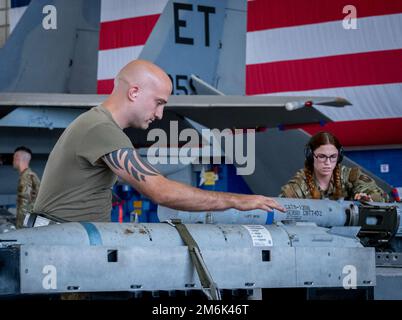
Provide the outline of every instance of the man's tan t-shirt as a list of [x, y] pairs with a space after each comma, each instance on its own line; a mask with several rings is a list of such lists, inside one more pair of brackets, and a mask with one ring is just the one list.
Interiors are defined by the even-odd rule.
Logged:
[[67, 127], [57, 142], [50, 155], [46, 165], [39, 191], [34, 207], [34, 212], [43, 213], [62, 218], [68, 221], [110, 221], [110, 216], [112, 204], [112, 195], [111, 188], [118, 178], [100, 158], [109, 153], [122, 148], [133, 148], [131, 141], [113, 119], [111, 113], [102, 106], [97, 106], [81, 115]]

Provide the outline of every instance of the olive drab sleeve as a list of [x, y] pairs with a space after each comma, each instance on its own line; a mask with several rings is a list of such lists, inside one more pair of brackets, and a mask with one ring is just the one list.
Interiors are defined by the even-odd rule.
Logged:
[[349, 181], [352, 185], [353, 196], [359, 193], [365, 193], [371, 196], [373, 201], [380, 202], [389, 201], [388, 197], [384, 191], [379, 187], [377, 185], [375, 181], [369, 176], [364, 173], [357, 167], [352, 167], [349, 174]]
[[294, 177], [286, 184], [281, 188], [281, 192], [279, 196], [279, 197], [292, 198], [308, 198], [308, 193], [309, 193], [307, 185], [305, 181], [305, 178], [303, 169], [298, 171]]

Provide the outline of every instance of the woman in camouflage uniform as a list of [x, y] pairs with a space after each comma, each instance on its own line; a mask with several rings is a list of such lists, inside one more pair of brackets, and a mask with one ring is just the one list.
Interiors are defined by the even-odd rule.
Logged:
[[312, 136], [305, 149], [305, 165], [303, 169], [299, 170], [296, 174], [287, 184], [282, 187], [280, 197], [320, 199], [328, 198], [334, 200], [342, 198], [349, 200], [359, 200], [383, 202], [387, 200], [387, 196], [382, 189], [377, 186], [374, 180], [365, 174], [357, 167], [350, 168], [340, 164], [343, 157], [343, 149], [337, 138], [328, 132], [320, 132]]
[[19, 173], [19, 177], [17, 193], [16, 226], [17, 229], [22, 228], [24, 220], [26, 214], [32, 212], [34, 203], [36, 199], [38, 192], [40, 184], [40, 180], [35, 172], [33, 172], [29, 166], [32, 155], [31, 150], [26, 147], [22, 146], [15, 149], [13, 157], [13, 166]]

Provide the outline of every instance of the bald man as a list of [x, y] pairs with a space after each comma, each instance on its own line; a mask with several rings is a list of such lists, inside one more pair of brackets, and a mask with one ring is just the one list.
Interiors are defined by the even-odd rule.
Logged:
[[13, 166], [19, 173], [19, 178], [17, 191], [16, 212], [16, 228], [22, 228], [24, 220], [26, 214], [32, 212], [34, 203], [36, 199], [38, 192], [40, 184], [40, 180], [36, 174], [36, 173], [31, 170], [29, 166], [32, 155], [31, 150], [26, 147], [22, 146], [15, 149], [13, 157]]
[[157, 66], [145, 60], [135, 60], [126, 65], [116, 76], [113, 92], [100, 106], [95, 107], [81, 115], [69, 125], [59, 139], [50, 155], [45, 169], [34, 212], [54, 218], [59, 221], [91, 221], [106, 222], [110, 220], [112, 194], [111, 189], [118, 176], [130, 184], [138, 191], [156, 203], [175, 209], [190, 211], [221, 210], [232, 208], [243, 210], [261, 209], [268, 210], [275, 208], [282, 211], [282, 207], [272, 199], [257, 195], [246, 195], [206, 191], [167, 179], [163, 176], [136, 152], [130, 140], [122, 130], [129, 127], [145, 129], [154, 121], [162, 119], [163, 111], [172, 90], [171, 82], [167, 74]]

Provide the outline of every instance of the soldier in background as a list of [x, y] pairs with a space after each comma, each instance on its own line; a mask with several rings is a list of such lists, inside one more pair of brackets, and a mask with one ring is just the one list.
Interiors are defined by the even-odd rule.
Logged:
[[320, 132], [311, 137], [305, 149], [305, 164], [304, 168], [299, 170], [296, 174], [287, 184], [282, 187], [280, 197], [292, 198], [327, 199], [335, 200], [343, 198], [346, 200], [355, 200], [374, 201], [381, 202], [388, 201], [388, 197], [384, 191], [376, 185], [375, 181], [370, 177], [362, 172], [358, 167], [348, 167], [340, 164], [343, 158], [343, 148], [336, 137], [327, 132]]
[[22, 228], [25, 216], [25, 214], [31, 212], [33, 208], [34, 203], [38, 193], [40, 181], [37, 175], [29, 168], [29, 164], [32, 157], [32, 153], [30, 149], [26, 147], [22, 146], [15, 149], [13, 157], [13, 167], [20, 173], [17, 192], [16, 224], [16, 228]]

